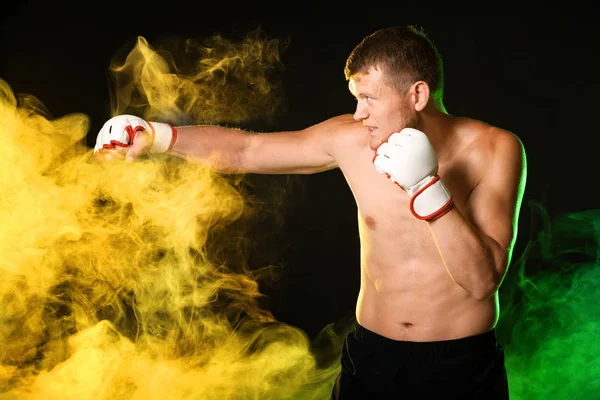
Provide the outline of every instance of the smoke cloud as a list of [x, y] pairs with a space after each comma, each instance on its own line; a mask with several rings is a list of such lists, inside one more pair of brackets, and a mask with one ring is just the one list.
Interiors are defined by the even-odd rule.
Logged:
[[[326, 397], [338, 368], [334, 356], [341, 343], [332, 326], [325, 327], [318, 343], [326, 344], [319, 356], [304, 331], [276, 320], [261, 304], [260, 281], [274, 277], [273, 265], [249, 265], [250, 230], [271, 203], [251, 195], [242, 176], [220, 176], [205, 167], [163, 155], [132, 162], [96, 163], [84, 142], [90, 126], [88, 117], [78, 113], [54, 119], [33, 95], [15, 95], [6, 82], [0, 80], [0, 164], [1, 209], [0, 234], [0, 399], [267, 399], [305, 399]], [[111, 70], [116, 89], [113, 95], [114, 114], [133, 113], [148, 119], [170, 122], [244, 122], [257, 116], [268, 117], [277, 103], [276, 89], [268, 79], [268, 71], [278, 65], [278, 43], [252, 36], [237, 44], [215, 36], [202, 45], [185, 42], [186, 51], [202, 56], [192, 64], [195, 73], [184, 73], [164, 51], [161, 56], [141, 37], [122, 64], [113, 63]]]
[[597, 303], [600, 290], [600, 210], [591, 210], [550, 217], [542, 204], [532, 201], [530, 207], [533, 223], [533, 236], [522, 255], [512, 267], [514, 271], [501, 290], [501, 317], [498, 328], [499, 338], [504, 343], [506, 354], [506, 365], [512, 399], [590, 399], [596, 399], [600, 390], [600, 346], [597, 341], [600, 334], [600, 308]]

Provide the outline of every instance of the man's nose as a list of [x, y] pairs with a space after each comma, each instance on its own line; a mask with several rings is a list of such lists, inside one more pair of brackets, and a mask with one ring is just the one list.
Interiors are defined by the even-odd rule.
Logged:
[[359, 102], [358, 101], [356, 108], [356, 110], [353, 116], [353, 118], [357, 121], [359, 121], [364, 120], [368, 118], [368, 113], [366, 112], [366, 108]]

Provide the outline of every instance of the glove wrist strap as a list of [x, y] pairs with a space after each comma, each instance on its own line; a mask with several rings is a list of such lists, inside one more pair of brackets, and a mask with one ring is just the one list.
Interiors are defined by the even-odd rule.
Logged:
[[149, 151], [149, 152], [153, 154], [162, 153], [169, 151], [173, 146], [177, 139], [177, 130], [172, 126], [166, 123], [156, 122], [147, 122], [152, 129], [153, 143]]
[[453, 205], [453, 199], [447, 188], [440, 180], [437, 174], [427, 183], [421, 187], [411, 196], [410, 205], [411, 211], [415, 217], [422, 220], [431, 221], [439, 218], [452, 209]]

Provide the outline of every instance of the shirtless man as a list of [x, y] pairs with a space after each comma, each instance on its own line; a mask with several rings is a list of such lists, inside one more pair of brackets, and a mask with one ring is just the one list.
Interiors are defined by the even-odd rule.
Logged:
[[443, 399], [508, 399], [508, 390], [503, 351], [494, 334], [499, 315], [498, 290], [507, 271], [516, 237], [516, 227], [525, 183], [526, 161], [521, 141], [513, 134], [480, 121], [448, 114], [443, 104], [443, 73], [440, 55], [425, 33], [413, 27], [390, 27], [371, 34], [355, 47], [346, 63], [345, 74], [357, 102], [356, 113], [334, 117], [303, 130], [256, 135], [250, 132], [216, 126], [184, 126], [175, 128], [160, 122], [148, 122], [129, 114], [111, 118], [99, 132], [94, 154], [100, 161], [126, 158], [128, 162], [143, 154], [166, 152], [193, 162], [208, 163], [218, 171], [275, 174], [311, 174], [340, 167], [357, 202], [361, 248], [361, 285], [356, 308], [357, 328], [346, 338], [341, 357], [342, 369], [334, 386], [334, 399], [430, 398], [439, 392]]

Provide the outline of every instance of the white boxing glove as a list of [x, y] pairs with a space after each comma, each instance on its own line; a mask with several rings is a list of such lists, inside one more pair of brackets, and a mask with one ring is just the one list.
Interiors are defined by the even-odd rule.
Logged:
[[94, 156], [98, 152], [104, 149], [111, 149], [117, 146], [123, 147], [127, 147], [133, 144], [138, 133], [141, 129], [147, 132], [152, 136], [152, 144], [148, 152], [153, 154], [166, 152], [172, 148], [177, 138], [177, 132], [175, 128], [167, 123], [155, 122], [150, 122], [133, 115], [122, 114], [114, 117], [108, 120], [103, 126], [99, 132], [94, 150]]
[[414, 216], [422, 220], [432, 221], [447, 213], [453, 206], [452, 196], [440, 180], [438, 173], [438, 161], [434, 149], [426, 135], [421, 131], [411, 128], [406, 128], [399, 132], [391, 134], [387, 141], [378, 146], [373, 162], [378, 171], [387, 175], [389, 179], [396, 183], [406, 191], [411, 198], [410, 203], [410, 208]]

